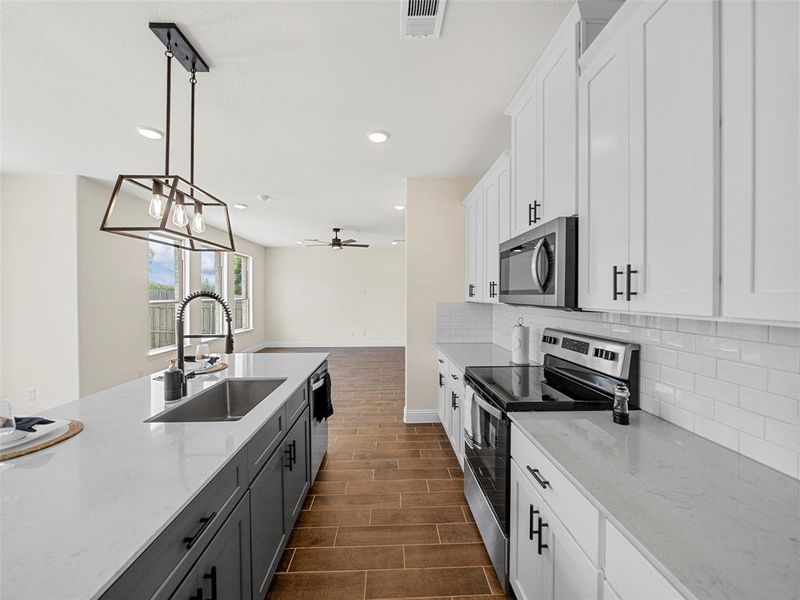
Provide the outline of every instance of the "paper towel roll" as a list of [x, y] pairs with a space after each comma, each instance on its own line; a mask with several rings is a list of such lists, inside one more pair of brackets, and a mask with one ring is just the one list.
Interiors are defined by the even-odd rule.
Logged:
[[530, 328], [526, 326], [522, 325], [522, 319], [520, 319], [517, 325], [512, 328], [512, 338], [511, 342], [512, 360], [512, 364], [525, 365], [529, 365], [529, 344]]

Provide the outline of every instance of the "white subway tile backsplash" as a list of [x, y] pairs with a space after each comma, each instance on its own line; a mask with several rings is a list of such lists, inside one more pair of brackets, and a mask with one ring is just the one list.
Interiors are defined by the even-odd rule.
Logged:
[[661, 371], [661, 379], [663, 382], [673, 386], [687, 390], [694, 390], [694, 382], [695, 374], [690, 373], [669, 367], [662, 366]]
[[729, 383], [708, 377], [697, 375], [695, 378], [695, 391], [700, 394], [730, 404], [735, 405], [739, 405], [739, 387]]
[[691, 334], [683, 333], [672, 331], [663, 331], [661, 338], [661, 342], [664, 347], [691, 352], [695, 352], [696, 337]]
[[767, 390], [768, 370], [762, 367], [758, 367], [741, 363], [737, 363], [724, 360], [717, 360], [717, 377], [722, 380], [758, 389]]
[[798, 422], [798, 400], [758, 390], [742, 387], [740, 394], [740, 407], [753, 412], [786, 422], [797, 426]]
[[763, 416], [720, 401], [715, 401], [714, 414], [714, 419], [723, 424], [756, 437], [763, 438], [765, 431], [765, 417]]
[[800, 399], [800, 375], [772, 369], [770, 369], [768, 387], [769, 391], [778, 394]]
[[800, 372], [800, 348], [796, 347], [745, 341], [741, 345], [741, 360], [744, 362], [785, 371]]
[[698, 336], [696, 344], [696, 353], [730, 360], [738, 360], [740, 353], [740, 341], [717, 337], [705, 336]]
[[686, 371], [711, 377], [716, 377], [716, 359], [710, 357], [684, 352], [678, 352], [678, 357], [677, 368]]
[[722, 337], [736, 338], [741, 340], [764, 341], [768, 340], [768, 327], [763, 325], [744, 324], [740, 323], [719, 322], [717, 325], [717, 336]]
[[739, 450], [739, 431], [734, 428], [727, 426], [712, 419], [704, 417], [698, 414], [694, 420], [694, 432], [712, 441], [735, 451]]
[[[631, 341], [641, 344], [640, 381], [640, 408], [797, 478], [800, 457], [800, 329], [619, 313], [570, 313], [530, 307], [513, 307], [501, 304], [489, 307], [490, 312], [469, 308], [464, 311], [448, 308], [448, 335], [488, 336], [495, 343], [509, 349], [511, 329], [520, 316], [531, 329], [531, 357], [541, 361], [540, 338], [544, 327], [554, 327]], [[483, 320], [483, 324], [464, 326], [469, 319]], [[437, 336], [440, 312], [437, 307]]]

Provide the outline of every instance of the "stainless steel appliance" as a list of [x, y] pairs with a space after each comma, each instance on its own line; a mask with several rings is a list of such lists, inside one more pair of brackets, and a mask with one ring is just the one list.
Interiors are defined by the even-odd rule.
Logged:
[[508, 413], [530, 411], [561, 411], [608, 410], [610, 421], [616, 385], [623, 382], [630, 389], [629, 408], [639, 408], [639, 345], [550, 328], [544, 330], [541, 341], [544, 363], [538, 366], [467, 367], [465, 373], [467, 414], [465, 418], [464, 492], [500, 582], [508, 594], [509, 536], [510, 424]]
[[500, 245], [500, 302], [521, 305], [532, 305], [568, 309], [578, 308], [577, 279], [578, 247], [577, 242], [578, 219], [574, 217], [557, 217]]
[[321, 408], [327, 401], [330, 383], [330, 377], [328, 373], [328, 365], [326, 361], [316, 370], [309, 380], [310, 390], [309, 398], [311, 410], [310, 419], [311, 482], [315, 481], [322, 462], [326, 453], [328, 444], [328, 426], [327, 415], [320, 414]]

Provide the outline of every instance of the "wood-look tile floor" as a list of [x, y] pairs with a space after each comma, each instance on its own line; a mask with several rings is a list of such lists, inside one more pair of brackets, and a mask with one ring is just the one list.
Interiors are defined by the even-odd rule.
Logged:
[[[267, 597], [271, 600], [356, 600], [402, 598], [497, 600], [503, 596], [462, 491], [463, 475], [441, 424], [403, 424], [404, 386], [404, 350], [400, 348], [333, 348], [328, 361], [333, 384], [334, 416], [330, 419], [328, 454], [292, 534]], [[319, 349], [295, 349], [267, 351], [319, 351]]]

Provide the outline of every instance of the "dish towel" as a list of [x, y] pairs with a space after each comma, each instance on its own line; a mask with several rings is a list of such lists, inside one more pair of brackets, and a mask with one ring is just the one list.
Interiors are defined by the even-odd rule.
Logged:
[[315, 419], [320, 422], [324, 419], [331, 417], [334, 413], [332, 402], [332, 386], [330, 374], [327, 371], [324, 376], [324, 384], [312, 392], [313, 398], [312, 397]]
[[40, 417], [15, 417], [15, 429], [17, 430], [34, 433], [35, 431], [34, 426], [44, 424], [50, 424], [55, 421]]

